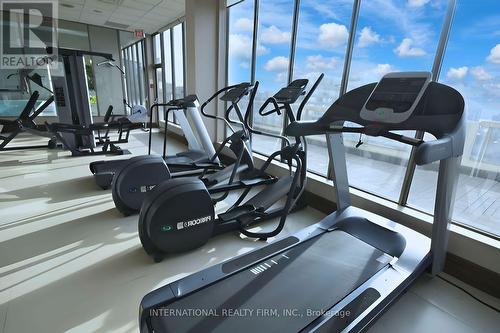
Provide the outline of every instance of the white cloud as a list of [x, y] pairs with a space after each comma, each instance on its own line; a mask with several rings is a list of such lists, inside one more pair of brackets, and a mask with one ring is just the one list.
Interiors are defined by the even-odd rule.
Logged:
[[270, 71], [284, 71], [288, 69], [289, 60], [287, 57], [281, 56], [277, 56], [267, 61], [264, 67], [265, 70]]
[[408, 6], [411, 7], [421, 7], [427, 4], [430, 0], [408, 0]]
[[491, 74], [486, 71], [483, 67], [479, 66], [478, 66], [470, 69], [470, 72], [474, 78], [475, 79], [479, 81], [487, 81], [492, 79], [493, 77]]
[[277, 26], [271, 25], [270, 27], [266, 28], [263, 29], [260, 37], [260, 41], [263, 43], [273, 44], [288, 43], [290, 42], [290, 32], [285, 31], [281, 31]]
[[465, 77], [468, 72], [468, 67], [466, 66], [461, 66], [463, 67], [455, 68], [450, 68], [447, 73], [447, 78], [453, 80], [459, 80]]
[[342, 25], [334, 23], [329, 23], [320, 25], [320, 34], [318, 40], [323, 48], [335, 48], [344, 45], [347, 41], [349, 34], [347, 29], [345, 25]]
[[[229, 38], [230, 52], [230, 57], [233, 57], [241, 59], [251, 59], [252, 51], [252, 40], [249, 36], [241, 34], [230, 34]], [[257, 55], [261, 55], [265, 54], [269, 52], [269, 50], [258, 43], [257, 48]]]
[[359, 47], [363, 48], [375, 43], [379, 43], [383, 41], [381, 40], [380, 35], [375, 32], [370, 28], [372, 27], [364, 27], [361, 31], [359, 36], [358, 45]]
[[500, 44], [498, 44], [490, 50], [490, 53], [488, 57], [487, 56], [487, 61], [492, 62], [490, 63], [500, 64]]
[[235, 23], [235, 28], [242, 31], [253, 31], [253, 21], [247, 18], [239, 18]]
[[250, 66], [249, 62], [245, 61], [243, 62], [241, 62], [240, 65], [241, 68], [248, 69]]
[[306, 67], [308, 70], [317, 71], [323, 71], [330, 70], [335, 68], [338, 62], [336, 58], [332, 57], [331, 58], [325, 57], [321, 55], [315, 55], [313, 56], [308, 56], [306, 59]]
[[394, 50], [398, 55], [402, 57], [417, 56], [422, 56], [426, 54], [426, 53], [423, 49], [415, 47], [412, 46], [413, 42], [413, 40], [409, 38], [404, 38], [400, 45]]
[[377, 64], [377, 65], [374, 69], [374, 71], [377, 75], [381, 77], [390, 72], [392, 72], [395, 70], [393, 66], [389, 64], [385, 63], [387, 64]]
[[283, 82], [286, 82], [287, 78], [287, 72], [286, 71], [277, 73], [274, 78], [274, 82], [277, 82], [283, 84]]

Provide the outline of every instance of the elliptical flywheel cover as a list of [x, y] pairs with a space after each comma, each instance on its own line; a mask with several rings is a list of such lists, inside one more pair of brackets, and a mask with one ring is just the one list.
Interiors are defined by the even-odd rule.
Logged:
[[204, 245], [212, 236], [214, 225], [215, 213], [210, 194], [201, 180], [194, 177], [172, 179], [161, 184], [148, 194], [142, 205], [139, 220], [139, 235], [144, 248], [147, 253], [155, 257], [169, 253], [184, 252]]

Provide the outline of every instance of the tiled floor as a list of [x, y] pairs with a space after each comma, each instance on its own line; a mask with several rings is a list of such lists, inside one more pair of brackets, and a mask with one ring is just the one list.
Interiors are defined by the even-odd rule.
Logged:
[[[96, 158], [68, 158], [69, 153], [43, 150], [0, 152], [0, 331], [5, 333], [48, 332], [137, 332], [138, 305], [142, 296], [152, 289], [236, 255], [265, 244], [261, 242], [240, 238], [232, 234], [218, 236], [201, 248], [188, 253], [170, 257], [156, 265], [143, 251], [137, 236], [137, 216], [123, 217], [115, 210], [110, 192], [97, 189], [88, 170], [88, 163]], [[432, 279], [424, 276], [371, 328], [371, 332], [498, 332], [500, 316], [454, 287], [436, 278]], [[289, 234], [321, 219], [322, 213], [309, 208], [291, 215], [282, 234]], [[134, 134], [128, 148], [137, 153], [143, 153], [146, 134]], [[175, 145], [170, 147], [170, 153], [182, 148]], [[155, 140], [155, 147], [158, 152], [160, 140]], [[490, 303], [500, 305], [498, 300], [490, 299]]]

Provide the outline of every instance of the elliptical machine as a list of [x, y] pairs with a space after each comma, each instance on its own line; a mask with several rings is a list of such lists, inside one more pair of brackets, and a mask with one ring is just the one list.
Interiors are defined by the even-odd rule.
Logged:
[[[223, 188], [219, 186], [208, 188], [202, 180], [194, 178], [181, 178], [163, 182], [147, 195], [141, 208], [139, 219], [139, 236], [144, 249], [157, 262], [161, 261], [166, 254], [188, 251], [201, 246], [214, 236], [231, 231], [237, 231], [248, 237], [265, 240], [280, 233], [284, 226], [287, 216], [294, 208], [305, 188], [307, 171], [305, 141], [298, 136], [293, 143], [285, 136], [258, 131], [252, 128], [249, 122], [250, 108], [248, 108], [244, 120], [245, 125], [250, 133], [282, 139], [287, 142], [286, 146], [270, 155], [263, 165], [254, 171], [254, 178], [247, 180], [243, 179]], [[304, 92], [309, 80], [296, 80], [265, 101], [259, 111], [259, 115], [266, 116], [284, 110], [291, 121], [300, 120], [303, 108], [322, 79], [322, 74], [307, 94], [299, 106], [296, 118], [291, 107]], [[215, 216], [215, 207], [213, 195], [220, 191], [237, 190], [244, 189], [232, 206], [226, 211]], [[277, 156], [289, 166], [289, 175], [273, 179], [273, 182], [255, 184], [255, 179], [266, 179], [266, 170]], [[280, 217], [278, 225], [272, 231], [256, 232], [248, 229], [255, 224], [274, 217]], [[245, 201], [250, 191], [256, 185], [265, 185], [262, 189]], [[279, 208], [274, 207], [282, 198], [286, 202]], [[265, 111], [269, 104], [273, 106], [272, 110]]]
[[[222, 168], [214, 172], [208, 173], [209, 170], [213, 171], [212, 165], [219, 165], [218, 160], [223, 148], [222, 144], [199, 171], [200, 177], [207, 186], [212, 186], [223, 183], [231, 183], [238, 174], [249, 172], [254, 169], [252, 156], [247, 146], [248, 135], [245, 129], [235, 132], [230, 123], [243, 125], [241, 121], [230, 120], [230, 112], [236, 112], [238, 119], [242, 119], [241, 111], [238, 104], [243, 97], [250, 94], [248, 108], [252, 106], [256, 88], [248, 82], [226, 87], [218, 91], [201, 106], [201, 112], [204, 116], [224, 121], [234, 133], [224, 143], [230, 143], [229, 147], [237, 158], [235, 164]], [[138, 212], [147, 193], [158, 184], [175, 177], [193, 175], [192, 171], [179, 171], [174, 174], [171, 170], [172, 165], [160, 156], [147, 156], [143, 158], [134, 158], [117, 172], [112, 184], [112, 195], [117, 209], [125, 215], [129, 215]], [[216, 116], [209, 115], [204, 111], [207, 105], [218, 98], [231, 104], [226, 110], [224, 118]], [[174, 164], [174, 168], [182, 166]], [[175, 109], [168, 109], [167, 112]]]

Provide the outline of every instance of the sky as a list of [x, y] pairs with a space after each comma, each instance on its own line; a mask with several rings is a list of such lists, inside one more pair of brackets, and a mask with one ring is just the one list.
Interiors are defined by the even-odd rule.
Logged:
[[[431, 70], [447, 6], [447, 0], [363, 0], [361, 4], [355, 39], [348, 89], [354, 88], [363, 84], [376, 81], [384, 74], [391, 71]], [[500, 120], [500, 7], [500, 1], [490, 0], [477, 1], [457, 0], [457, 7], [439, 80], [456, 88], [465, 96], [467, 117], [471, 120]], [[325, 73], [325, 78], [311, 101], [307, 117], [316, 118], [338, 97], [352, 10], [352, 0], [319, 1], [315, 0], [301, 0], [293, 78], [305, 77], [314, 80], [321, 72]], [[256, 72], [256, 78], [260, 83], [260, 99], [276, 92], [287, 81], [293, 4], [293, 0], [260, 0]], [[233, 83], [239, 81], [249, 81], [253, 22], [253, 1], [247, 0], [231, 8], [229, 31], [229, 81]], [[280, 120], [274, 120], [277, 126]]]

